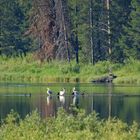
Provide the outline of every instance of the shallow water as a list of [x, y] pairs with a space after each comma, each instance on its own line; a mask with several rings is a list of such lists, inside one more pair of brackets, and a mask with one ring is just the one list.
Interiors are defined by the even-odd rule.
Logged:
[[[0, 83], [0, 119], [4, 119], [11, 109], [12, 109], [19, 113], [22, 118], [23, 118], [29, 113], [36, 109], [37, 109], [42, 117], [52, 116], [55, 115], [59, 107], [64, 107], [69, 113], [69, 108], [72, 106], [79, 108], [85, 109], [86, 113], [88, 114], [95, 110], [101, 118], [116, 117], [126, 122], [131, 123], [134, 121], [140, 123], [140, 87], [135, 85], [116, 85], [106, 84], [102, 85], [96, 84], [68, 84], [61, 83], [47, 84], [29, 84], [13, 83], [15, 84], [9, 83]], [[58, 98], [57, 93], [63, 86], [66, 90], [67, 94], [63, 97]], [[77, 91], [79, 91], [79, 96], [74, 97], [71, 95], [72, 87], [76, 87]], [[53, 95], [51, 97], [46, 95], [46, 88], [49, 87], [53, 91]]]

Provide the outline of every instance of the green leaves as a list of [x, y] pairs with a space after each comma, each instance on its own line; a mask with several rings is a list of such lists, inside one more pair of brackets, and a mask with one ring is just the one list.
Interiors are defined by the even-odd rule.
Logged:
[[[140, 59], [140, 13], [140, 4], [139, 0], [110, 0], [110, 9], [109, 14], [110, 28], [111, 32], [110, 36], [108, 34], [108, 12], [106, 6], [106, 1], [100, 0], [81, 0], [68, 0], [68, 5], [69, 9], [67, 15], [69, 15], [71, 20], [69, 33], [73, 35], [73, 41], [69, 35], [68, 40], [71, 40], [71, 45], [75, 48], [70, 47], [71, 58], [78, 57], [80, 62], [87, 63], [91, 62], [91, 59], [94, 57], [94, 61], [96, 62], [104, 60], [109, 60], [110, 56], [108, 52], [109, 49], [109, 36], [112, 42], [110, 46], [112, 51], [111, 57], [111, 61], [118, 62], [124, 62], [125, 59], [132, 57], [135, 59]], [[38, 10], [35, 10], [36, 13], [32, 13], [31, 9], [33, 9], [33, 0], [1, 0], [0, 9], [1, 16], [0, 17], [1, 34], [0, 37], [0, 54], [4, 54], [8, 56], [15, 56], [25, 54], [31, 50], [33, 50], [32, 45], [35, 48], [39, 49], [39, 41], [36, 37], [32, 43], [31, 39], [24, 34], [28, 29], [28, 33], [31, 31], [28, 26], [34, 23], [36, 27], [36, 19], [35, 15], [39, 15]], [[90, 11], [91, 6], [90, 2], [92, 3], [92, 7], [93, 25], [94, 26], [90, 27], [90, 17], [91, 19]], [[43, 31], [46, 23], [41, 22], [42, 26], [39, 24], [41, 20], [39, 20], [38, 27], [43, 27]], [[47, 51], [43, 53], [49, 56], [51, 52]], [[53, 59], [58, 59], [59, 58], [54, 56]], [[56, 56], [57, 52], [56, 49], [54, 53]], [[50, 10], [54, 10], [54, 9], [50, 7], [49, 6]], [[91, 35], [93, 41], [91, 44]], [[51, 28], [48, 28], [53, 31], [49, 32], [54, 32]], [[45, 15], [46, 10], [43, 14]], [[39, 35], [37, 31], [37, 36]], [[94, 56], [92, 55], [94, 51]], [[76, 56], [75, 54], [79, 54]], [[61, 23], [56, 24], [62, 24]]]
[[[8, 56], [15, 55], [22, 55], [23, 52], [25, 54], [29, 48], [28, 49], [29, 41], [30, 41], [29, 38], [25, 37], [24, 34], [27, 29], [28, 23], [26, 17], [26, 15], [27, 17], [25, 8], [22, 4], [22, 7], [19, 2], [17, 0], [5, 1], [2, 0], [2, 4], [0, 5], [1, 13], [0, 19], [1, 23], [1, 27], [0, 44], [0, 53]], [[26, 3], [26, 8], [28, 7]], [[29, 8], [28, 9], [29, 11]]]
[[135, 59], [140, 59], [140, 32], [139, 33], [140, 29], [140, 2], [137, 0], [133, 0], [131, 1], [131, 5], [132, 7], [131, 12], [129, 16], [129, 20], [127, 25], [124, 28], [124, 32], [121, 37], [119, 43], [120, 41], [120, 45], [123, 50], [124, 57], [129, 58], [133, 57]]
[[45, 139], [54, 140], [72, 140], [92, 140], [90, 139], [99, 140], [134, 140], [139, 139], [140, 130], [138, 128], [138, 124], [134, 122], [131, 126], [129, 126], [125, 123], [121, 121], [116, 119], [102, 120], [99, 119], [97, 114], [94, 111], [92, 114], [86, 115], [84, 110], [78, 110], [77, 108], [77, 114], [74, 115], [66, 113], [62, 107], [58, 111], [57, 116], [55, 117], [48, 118], [44, 120], [40, 118], [38, 113], [35, 111], [28, 115], [22, 120], [20, 119], [17, 123], [13, 122], [13, 120], [16, 120], [17, 116], [15, 112], [10, 113], [6, 119], [7, 120], [12, 120], [12, 121], [7, 121], [0, 126], [0, 139], [3, 140], [47, 140]]

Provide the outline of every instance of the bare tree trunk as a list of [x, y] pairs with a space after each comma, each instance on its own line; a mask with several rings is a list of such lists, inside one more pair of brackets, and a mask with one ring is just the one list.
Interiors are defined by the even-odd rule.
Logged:
[[90, 33], [91, 31], [90, 40], [91, 50], [91, 54], [92, 58], [91, 56], [92, 64], [96, 63], [94, 61], [94, 45], [93, 32], [93, 4], [92, 0], [90, 0]]
[[36, 38], [39, 38], [40, 42], [40, 48], [38, 51], [38, 56], [41, 61], [45, 59], [49, 60], [56, 59], [65, 59], [67, 58], [70, 63], [70, 61], [69, 36], [70, 28], [69, 24], [70, 24], [68, 12], [67, 0], [34, 0], [33, 10], [33, 14], [31, 18], [32, 22], [31, 29], [30, 27], [29, 34], [31, 31], [32, 35]]
[[76, 31], [76, 35], [75, 46], [75, 51], [76, 61], [77, 65], [79, 62], [79, 46], [78, 35]]
[[[78, 24], [76, 20], [76, 27], [75, 40], [75, 52], [76, 62], [78, 65], [79, 61], [79, 47], [78, 34]], [[78, 11], [77, 2], [76, 0], [76, 5], [75, 10], [76, 18], [78, 15]]]
[[110, 37], [111, 33], [110, 26], [110, 0], [107, 0], [107, 15], [108, 13], [107, 18], [108, 21], [107, 22], [108, 30], [107, 28], [108, 32], [108, 42], [109, 48], [108, 53], [109, 51], [109, 58], [110, 56], [112, 51], [111, 48], [111, 38]]
[[58, 48], [56, 51], [56, 58], [59, 59], [65, 59], [67, 58], [70, 63], [70, 50], [71, 44], [69, 42], [69, 38], [71, 30], [70, 27], [70, 21], [69, 17], [68, 10], [67, 0], [54, 0], [55, 2], [55, 11], [56, 15], [55, 22], [56, 23], [55, 30], [55, 45], [59, 47]]
[[[110, 22], [110, 0], [107, 0], [107, 10], [108, 16], [107, 14], [108, 19], [106, 20], [108, 20], [107, 24], [108, 28], [108, 39], [109, 51], [108, 49], [109, 56], [109, 60], [111, 60], [112, 49], [111, 48], [111, 35]], [[112, 68], [109, 64], [109, 75], [112, 75]]]
[[68, 44], [69, 46], [68, 39], [68, 34], [67, 31], [68, 33], [67, 29], [66, 24], [67, 26], [66, 22], [67, 24], [66, 20], [67, 16], [65, 15], [69, 14], [65, 12], [67, 12], [66, 9], [67, 11], [67, 6], [66, 8], [67, 4], [65, 0], [61, 0], [61, 14], [62, 18], [61, 16], [62, 20], [62, 25], [64, 33], [64, 42], [67, 52], [67, 58], [69, 63], [70, 61], [70, 52], [69, 48]]

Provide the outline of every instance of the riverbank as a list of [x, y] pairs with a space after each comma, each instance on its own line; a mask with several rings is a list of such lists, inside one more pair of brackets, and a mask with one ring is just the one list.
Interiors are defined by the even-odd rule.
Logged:
[[113, 83], [118, 84], [140, 84], [140, 61], [136, 60], [130, 60], [128, 61], [124, 64], [120, 64], [116, 63], [114, 64], [107, 61], [99, 62], [94, 65], [90, 64], [83, 64], [81, 63], [78, 65], [73, 62], [70, 63], [62, 61], [45, 62], [41, 64], [40, 65], [39, 61], [35, 61], [32, 56], [28, 56], [23, 58], [17, 58], [19, 57], [14, 58], [0, 57], [0, 81], [7, 81], [28, 82], [41, 82], [45, 83], [50, 82], [68, 82], [72, 83], [75, 82], [88, 83], [94, 80], [104, 77], [108, 75], [109, 67], [112, 69], [113, 74], [117, 76], [116, 80], [115, 78], [113, 82]]

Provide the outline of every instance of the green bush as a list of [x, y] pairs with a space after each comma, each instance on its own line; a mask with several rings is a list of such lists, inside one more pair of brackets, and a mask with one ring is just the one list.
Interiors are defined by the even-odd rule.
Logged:
[[48, 140], [46, 139], [53, 140], [139, 140], [140, 136], [140, 130], [137, 123], [133, 123], [130, 127], [125, 123], [121, 121], [116, 119], [100, 120], [101, 119], [97, 117], [99, 116], [94, 112], [88, 115], [86, 115], [84, 110], [73, 109], [73, 108], [70, 110], [71, 114], [67, 114], [64, 109], [60, 108], [57, 113], [56, 117], [52, 117], [44, 119], [41, 119], [37, 111], [32, 112], [31, 114], [26, 116], [25, 119], [20, 119], [18, 114], [12, 111], [1, 125], [0, 128], [0, 140]]

